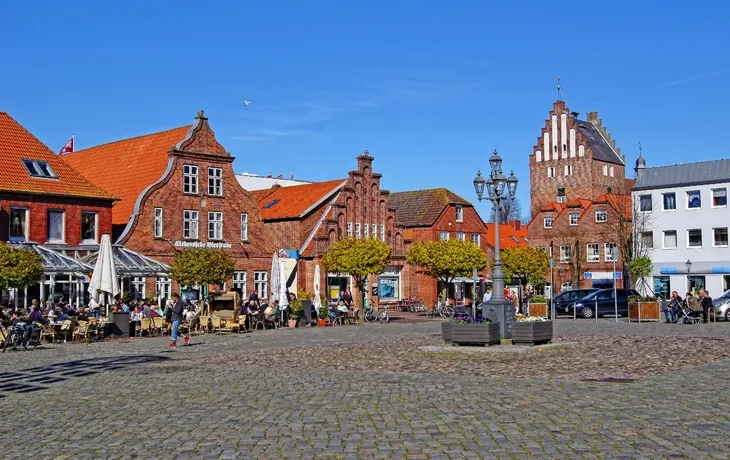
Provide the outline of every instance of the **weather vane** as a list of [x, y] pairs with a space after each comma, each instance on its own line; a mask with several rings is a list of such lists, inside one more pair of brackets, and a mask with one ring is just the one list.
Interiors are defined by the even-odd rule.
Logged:
[[640, 141], [639, 141], [638, 145], [640, 156], [641, 158], [642, 154], [642, 145]]
[[561, 78], [558, 75], [557, 80], [557, 84], [558, 100], [562, 100], [561, 84], [560, 83]]

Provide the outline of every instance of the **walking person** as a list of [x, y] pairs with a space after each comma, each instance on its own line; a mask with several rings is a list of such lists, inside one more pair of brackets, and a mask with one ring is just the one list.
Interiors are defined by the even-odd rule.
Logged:
[[700, 307], [701, 305], [703, 319], [703, 323], [709, 323], [709, 311], [713, 308], [712, 299], [707, 290], [703, 290], [701, 293]]
[[[183, 302], [177, 293], [173, 293], [172, 296], [173, 303], [172, 307], [168, 308], [167, 319], [172, 324], [171, 339], [172, 340], [168, 347], [168, 348], [172, 349], [176, 348], [176, 343], [178, 338], [180, 325], [183, 319], [183, 313], [184, 309]], [[190, 335], [184, 335], [185, 345], [189, 345], [190, 339]]]

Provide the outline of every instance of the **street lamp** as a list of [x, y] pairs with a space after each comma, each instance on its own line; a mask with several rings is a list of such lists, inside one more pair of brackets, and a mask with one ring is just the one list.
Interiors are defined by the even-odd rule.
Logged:
[[479, 171], [473, 182], [477, 196], [480, 203], [484, 198], [492, 203], [494, 211], [495, 243], [494, 269], [492, 274], [493, 284], [493, 290], [492, 297], [482, 309], [482, 316], [486, 318], [488, 305], [491, 318], [500, 324], [500, 330], [502, 338], [512, 338], [511, 325], [514, 319], [514, 305], [504, 298], [504, 279], [500, 251], [500, 242], [499, 213], [501, 201], [509, 198], [513, 200], [516, 194], [518, 180], [513, 171], [510, 172], [509, 178], [505, 177], [502, 170], [502, 158], [495, 149], [489, 160], [491, 171], [488, 179], [484, 178]]
[[690, 259], [689, 258], [685, 264], [687, 273], [687, 290], [688, 292], [692, 292], [692, 287], [691, 282], [689, 278], [689, 276], [691, 272], [692, 263]]

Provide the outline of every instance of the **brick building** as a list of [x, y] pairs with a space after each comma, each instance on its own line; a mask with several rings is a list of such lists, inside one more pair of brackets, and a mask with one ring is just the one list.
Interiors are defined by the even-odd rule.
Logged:
[[[112, 214], [116, 243], [165, 264], [171, 264], [177, 251], [192, 247], [207, 247], [225, 251], [235, 260], [236, 269], [231, 286], [245, 294], [255, 290], [262, 296], [268, 296], [268, 286], [272, 255], [277, 249], [271, 242], [260, 218], [260, 212], [254, 198], [238, 184], [232, 168], [233, 158], [216, 139], [204, 114], [201, 110], [192, 125], [93, 147], [66, 156], [68, 162], [96, 184], [119, 196], [120, 200]], [[138, 277], [130, 273], [125, 285], [135, 296], [168, 297], [174, 286], [166, 274], [141, 273]]]
[[554, 257], [555, 263], [553, 274], [556, 291], [560, 290], [581, 287], [611, 287], [613, 283], [613, 248], [617, 248], [617, 287], [623, 287], [623, 260], [619, 246], [622, 239], [626, 237], [627, 223], [630, 229], [631, 209], [630, 197], [611, 194], [604, 194], [593, 200], [576, 199], [566, 203], [551, 202], [542, 207], [535, 215], [528, 225], [529, 241], [531, 246], [540, 248]]
[[0, 111], [0, 241], [37, 251], [44, 257], [46, 272], [42, 285], [29, 288], [27, 295], [20, 293], [24, 304], [27, 298], [43, 300], [52, 296], [74, 298], [82, 295], [89, 267], [56, 251], [86, 251], [96, 249], [102, 234], [111, 232], [112, 218], [112, 207], [116, 199], [113, 195], [101, 189], [85, 178], [60, 158], [7, 113]]
[[[387, 242], [392, 246], [392, 262], [385, 272], [369, 280], [366, 297], [377, 302], [395, 300], [411, 294], [411, 272], [404, 267], [408, 241], [404, 237], [403, 227], [396, 224], [395, 212], [387, 203], [388, 191], [381, 189], [381, 175], [372, 170], [373, 157], [366, 151], [357, 158], [357, 169], [350, 171], [346, 178], [323, 182], [283, 187], [274, 187], [253, 192], [258, 202], [265, 226], [275, 244], [281, 248], [296, 250], [299, 258], [296, 276], [298, 289], [312, 290], [315, 267], [330, 244], [344, 237], [368, 238], [375, 237]], [[329, 299], [336, 299], [345, 286], [353, 287], [349, 277], [321, 271], [320, 285]], [[355, 298], [360, 299], [359, 292], [354, 292]]]
[[564, 204], [577, 199], [594, 199], [605, 193], [630, 194], [630, 188], [625, 181], [625, 159], [599, 118], [597, 112], [589, 112], [586, 120], [579, 120], [577, 112], [570, 112], [563, 100], [557, 100], [554, 105], [529, 158], [531, 197], [531, 215], [533, 216], [550, 203], [555, 202]]

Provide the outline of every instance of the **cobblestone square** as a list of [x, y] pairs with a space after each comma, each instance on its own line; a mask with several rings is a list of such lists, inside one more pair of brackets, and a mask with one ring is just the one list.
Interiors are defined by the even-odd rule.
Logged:
[[[137, 339], [91, 344], [48, 345], [33, 351], [0, 354], [0, 458], [224, 458], [439, 458], [729, 458], [729, 404], [723, 396], [730, 373], [730, 363], [726, 358], [730, 329], [724, 324], [697, 326], [559, 321], [556, 325], [557, 339], [595, 345], [541, 352], [533, 359], [503, 353], [437, 357], [416, 350], [418, 345], [438, 343], [439, 322], [265, 331], [246, 334], [196, 336], [190, 346], [167, 351], [167, 338]], [[628, 383], [585, 381], [591, 374], [597, 378], [624, 377]], [[616, 364], [629, 361], [624, 354], [634, 354], [638, 363], [658, 363], [649, 367]], [[541, 366], [549, 371], [531, 372]]]

